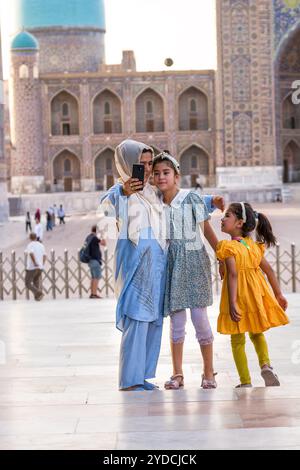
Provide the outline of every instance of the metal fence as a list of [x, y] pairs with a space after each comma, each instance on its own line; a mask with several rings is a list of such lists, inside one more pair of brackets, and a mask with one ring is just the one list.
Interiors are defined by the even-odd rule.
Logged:
[[[90, 288], [90, 274], [88, 265], [81, 263], [79, 259], [79, 252], [75, 255], [70, 255], [66, 249], [62, 256], [56, 254], [54, 250], [51, 250], [50, 255], [47, 259], [43, 275], [43, 290], [45, 297], [54, 299], [61, 298], [80, 298], [85, 297], [89, 294]], [[25, 286], [25, 269], [27, 258], [26, 254], [22, 257], [17, 257], [14, 250], [9, 257], [5, 256], [0, 251], [0, 300], [13, 300], [29, 298], [29, 293]], [[283, 249], [278, 244], [274, 250], [268, 250], [266, 257], [275, 271], [283, 292], [300, 292], [300, 252], [297, 252], [296, 246], [292, 244], [289, 250]], [[99, 284], [99, 292], [104, 297], [114, 297], [113, 264], [114, 254], [109, 254], [107, 250], [104, 253], [102, 271], [102, 278]], [[218, 270], [218, 263], [211, 254], [213, 286], [215, 294], [219, 294], [221, 290], [221, 283]]]
[[[45, 265], [42, 278], [42, 285], [45, 298], [81, 298], [88, 295], [90, 292], [91, 277], [88, 265], [80, 262], [79, 256], [79, 252], [75, 255], [70, 255], [67, 249], [62, 255], [57, 255], [54, 250], [51, 250], [50, 255], [47, 259]], [[0, 251], [0, 300], [6, 300], [10, 299], [14, 300], [28, 298], [29, 300], [29, 292], [25, 285], [25, 278], [27, 259], [27, 255], [25, 252], [23, 257], [17, 257], [13, 250], [11, 256], [6, 258]], [[107, 251], [104, 252], [102, 271], [102, 277], [99, 283], [99, 291], [102, 296], [109, 297], [114, 295], [113, 276], [113, 255], [109, 256]]]

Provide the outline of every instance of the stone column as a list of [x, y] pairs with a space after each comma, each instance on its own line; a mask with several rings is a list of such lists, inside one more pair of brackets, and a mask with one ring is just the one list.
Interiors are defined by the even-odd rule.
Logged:
[[93, 177], [93, 170], [92, 153], [90, 140], [91, 130], [91, 115], [89, 90], [89, 86], [86, 80], [80, 85], [80, 92], [81, 112], [80, 116], [81, 122], [80, 129], [81, 127], [82, 143], [82, 151], [81, 174], [81, 190], [86, 192], [95, 190], [95, 181]]
[[13, 193], [35, 193], [44, 192], [44, 169], [43, 146], [43, 131], [41, 105], [42, 105], [38, 63], [38, 50], [31, 51], [13, 50], [12, 53], [11, 82], [13, 95], [14, 130], [16, 151], [12, 159], [12, 168], [11, 189]]
[[135, 111], [135, 104], [133, 100], [133, 84], [127, 76], [123, 83], [123, 93], [124, 91], [123, 100], [123, 126], [122, 133], [129, 136], [135, 133], [134, 121]]
[[176, 84], [175, 79], [170, 75], [166, 81], [166, 96], [167, 98], [165, 114], [165, 123], [166, 127], [165, 132], [167, 132], [168, 138], [168, 143], [167, 147], [171, 154], [177, 156], [177, 150], [178, 152], [177, 143], [177, 131], [176, 133], [177, 126], [176, 117], [177, 119], [176, 110], [176, 99], [177, 101], [176, 92]]

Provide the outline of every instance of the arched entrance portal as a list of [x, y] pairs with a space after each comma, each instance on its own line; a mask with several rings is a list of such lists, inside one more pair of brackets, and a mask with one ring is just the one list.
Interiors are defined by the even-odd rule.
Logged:
[[283, 182], [286, 183], [300, 182], [300, 146], [293, 141], [286, 146], [284, 153], [283, 168], [284, 166], [283, 177]]
[[78, 103], [76, 99], [71, 94], [66, 91], [62, 91], [57, 95], [55, 96], [51, 102], [51, 133], [53, 136], [60, 135], [66, 136], [71, 135], [79, 135], [79, 114]]
[[297, 129], [300, 130], [300, 107], [298, 104], [294, 104], [292, 98], [293, 94], [292, 93], [286, 97], [283, 102], [282, 109], [282, 113], [283, 121], [282, 123], [283, 129], [289, 129], [293, 130]]
[[118, 175], [114, 160], [114, 153], [112, 149], [105, 149], [96, 157], [95, 162], [95, 182], [96, 190], [107, 190], [114, 185], [118, 177]]
[[199, 90], [194, 87], [191, 87], [184, 91], [181, 95], [179, 99], [179, 121], [178, 125], [180, 131], [208, 130], [209, 126], [208, 111], [208, 101], [206, 95]]
[[80, 180], [81, 176], [80, 167], [80, 162], [77, 156], [68, 150], [63, 150], [60, 154], [56, 156], [53, 162], [53, 187], [54, 191], [64, 191], [68, 192], [81, 190]]
[[93, 116], [94, 134], [105, 134], [120, 133], [122, 132], [121, 115], [121, 104], [119, 98], [109, 90], [105, 90], [98, 95], [95, 99], [93, 105]]
[[181, 172], [182, 178], [182, 187], [195, 187], [199, 183], [202, 187], [208, 185], [209, 169], [209, 159], [207, 153], [203, 150], [195, 145], [193, 145], [186, 150], [185, 150], [180, 159]]
[[164, 104], [162, 99], [159, 94], [152, 89], [148, 87], [136, 100], [136, 132], [148, 133], [159, 132], [164, 132]]
[[300, 77], [300, 21], [298, 27], [291, 31], [285, 43], [283, 43], [277, 55], [275, 64], [276, 84], [277, 130], [277, 138], [278, 160], [283, 168], [283, 183], [290, 183], [300, 182], [300, 150], [297, 142], [300, 142], [300, 105], [296, 104], [293, 99], [293, 94], [294, 90], [292, 87], [294, 81], [298, 81]]

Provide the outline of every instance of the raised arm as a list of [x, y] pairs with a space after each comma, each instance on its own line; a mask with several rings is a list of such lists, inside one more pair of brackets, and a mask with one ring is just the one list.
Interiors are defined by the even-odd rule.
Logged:
[[214, 212], [214, 211], [216, 208], [222, 211], [223, 212], [225, 208], [225, 202], [223, 197], [222, 196], [204, 195], [203, 198], [204, 201], [208, 211], [210, 213]]
[[213, 229], [208, 220], [207, 219], [204, 223], [204, 235], [207, 240], [211, 246], [214, 251], [216, 251], [218, 240], [216, 235]]
[[284, 297], [281, 291], [279, 284], [277, 280], [276, 275], [273, 269], [269, 263], [265, 258], [262, 258], [262, 260], [260, 264], [260, 267], [262, 270], [266, 275], [270, 284], [274, 294], [280, 306], [285, 310], [287, 309], [288, 305], [287, 299]]
[[229, 302], [230, 314], [232, 321], [237, 322], [241, 321], [241, 316], [237, 308], [237, 284], [238, 276], [236, 268], [236, 265], [234, 257], [230, 257], [225, 260], [227, 272], [228, 293], [229, 297]]

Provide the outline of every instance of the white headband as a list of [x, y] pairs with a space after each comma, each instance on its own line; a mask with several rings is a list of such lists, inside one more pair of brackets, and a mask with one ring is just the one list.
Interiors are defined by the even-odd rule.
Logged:
[[180, 166], [177, 160], [172, 156], [168, 153], [167, 152], [163, 152], [159, 154], [154, 158], [154, 163], [155, 161], [155, 159], [159, 157], [166, 160], [169, 160], [172, 164], [176, 173], [179, 175], [180, 173]]
[[244, 202], [240, 202], [242, 209], [242, 219], [244, 223], [244, 225], [247, 221], [247, 216], [246, 211], [245, 204]]

